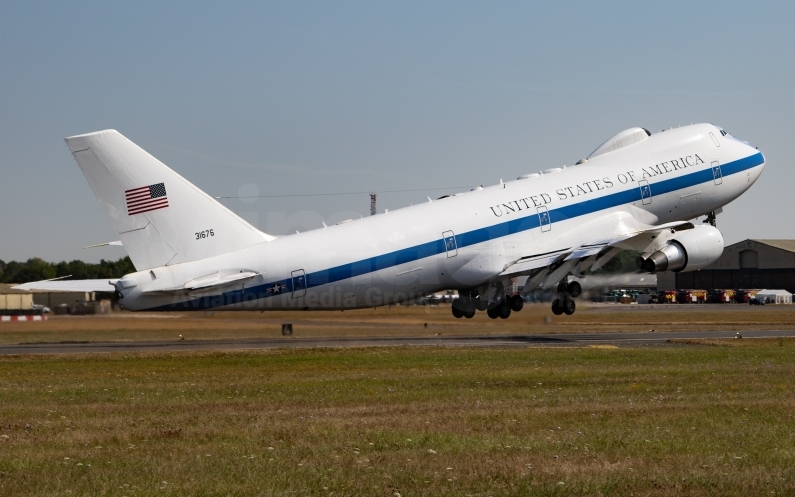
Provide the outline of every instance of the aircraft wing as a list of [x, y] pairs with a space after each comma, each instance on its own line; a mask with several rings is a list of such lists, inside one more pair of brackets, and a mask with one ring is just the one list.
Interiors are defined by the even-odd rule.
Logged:
[[91, 280], [46, 280], [26, 283], [12, 287], [13, 289], [20, 290], [53, 291], [54, 292], [115, 292], [114, 284], [119, 279], [93, 279]]
[[622, 222], [624, 232], [605, 238], [592, 240], [582, 243], [566, 245], [563, 239], [559, 240], [555, 243], [559, 248], [536, 254], [532, 254], [522, 257], [506, 267], [500, 275], [507, 278], [528, 275], [532, 273], [538, 274], [538, 269], [549, 268], [552, 272], [567, 263], [570, 268], [578, 268], [580, 272], [588, 268], [595, 270], [604, 265], [623, 248], [633, 248], [632, 242], [641, 238], [645, 238], [665, 230], [687, 227], [693, 227], [688, 223], [676, 222], [655, 226], [645, 225], [635, 222], [630, 223]]

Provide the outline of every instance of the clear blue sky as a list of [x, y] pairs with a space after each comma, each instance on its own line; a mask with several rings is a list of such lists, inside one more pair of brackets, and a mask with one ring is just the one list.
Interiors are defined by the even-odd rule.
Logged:
[[[118, 130], [211, 195], [322, 193], [440, 187], [430, 192], [381, 193], [378, 209], [395, 208], [458, 190], [445, 187], [496, 183], [545, 168], [575, 163], [616, 132], [635, 125], [657, 130], [694, 122], [712, 122], [761, 148], [769, 162], [759, 183], [717, 218], [728, 244], [746, 238], [795, 238], [792, 201], [795, 98], [795, 2], [399, 2], [280, 2], [268, 4], [183, 2], [5, 2], [0, 14], [0, 259], [96, 260], [123, 256], [123, 248], [80, 249], [83, 245], [118, 240], [61, 138], [112, 127]], [[369, 213], [368, 195], [302, 197], [223, 202], [263, 230], [278, 235]]]

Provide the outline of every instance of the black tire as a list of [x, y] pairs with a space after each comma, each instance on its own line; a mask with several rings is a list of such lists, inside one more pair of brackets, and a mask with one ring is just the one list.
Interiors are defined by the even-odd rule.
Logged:
[[567, 299], [563, 301], [563, 312], [567, 315], [571, 315], [575, 312], [576, 308], [575, 303], [572, 299]]
[[455, 318], [460, 318], [464, 316], [465, 315], [463, 311], [453, 306], [452, 309], [452, 313]]
[[552, 310], [553, 314], [558, 315], [564, 314], [563, 313], [563, 307], [561, 303], [560, 299], [555, 299], [552, 303]]
[[505, 302], [497, 308], [499, 316], [499, 318], [504, 319], [506, 319], [510, 317], [511, 313], [511, 306], [506, 302]]
[[464, 317], [467, 319], [472, 319], [475, 315], [475, 311], [470, 312], [464, 313]]
[[478, 298], [474, 300], [474, 305], [477, 311], [486, 311], [488, 308], [488, 302], [480, 300], [479, 298]]
[[499, 313], [498, 311], [499, 307], [494, 307], [496, 308], [489, 309], [487, 310], [487, 314], [489, 318], [493, 319], [497, 319], [499, 317]]
[[510, 307], [513, 311], [518, 312], [522, 310], [524, 303], [522, 297], [518, 295], [515, 295], [510, 298], [509, 303], [510, 303]]
[[568, 292], [571, 297], [574, 298], [578, 297], [582, 292], [582, 288], [580, 283], [575, 281], [570, 283], [569, 283], [567, 287]]

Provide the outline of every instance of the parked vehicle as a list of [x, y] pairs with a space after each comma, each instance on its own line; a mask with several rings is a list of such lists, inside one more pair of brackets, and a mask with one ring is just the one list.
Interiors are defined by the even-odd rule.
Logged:
[[707, 299], [708, 294], [706, 290], [699, 290], [682, 290], [677, 293], [677, 299], [679, 303], [705, 303]]
[[707, 298], [707, 302], [712, 303], [730, 303], [735, 301], [735, 290], [729, 289], [716, 289], [710, 291]]
[[749, 303], [751, 299], [753, 299], [756, 295], [756, 293], [760, 291], [756, 289], [740, 289], [735, 292], [735, 298], [736, 302], [741, 303]]

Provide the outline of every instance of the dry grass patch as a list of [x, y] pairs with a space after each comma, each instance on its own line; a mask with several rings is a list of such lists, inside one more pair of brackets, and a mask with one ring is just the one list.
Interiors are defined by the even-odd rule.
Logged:
[[428, 307], [402, 306], [341, 312], [337, 311], [214, 312], [145, 314], [125, 313], [109, 316], [52, 316], [47, 322], [16, 322], [0, 323], [0, 344], [118, 341], [175, 340], [181, 335], [187, 340], [281, 338], [281, 324], [289, 322], [294, 324], [294, 336], [302, 338], [400, 336], [438, 336], [616, 332], [659, 331], [748, 330], [795, 329], [795, 306], [775, 306], [755, 307], [739, 305], [666, 305], [652, 307], [635, 305], [591, 305], [581, 302], [574, 316], [553, 316], [547, 304], [533, 304], [506, 320], [490, 320], [483, 312], [470, 320], [453, 318], [449, 306]]

